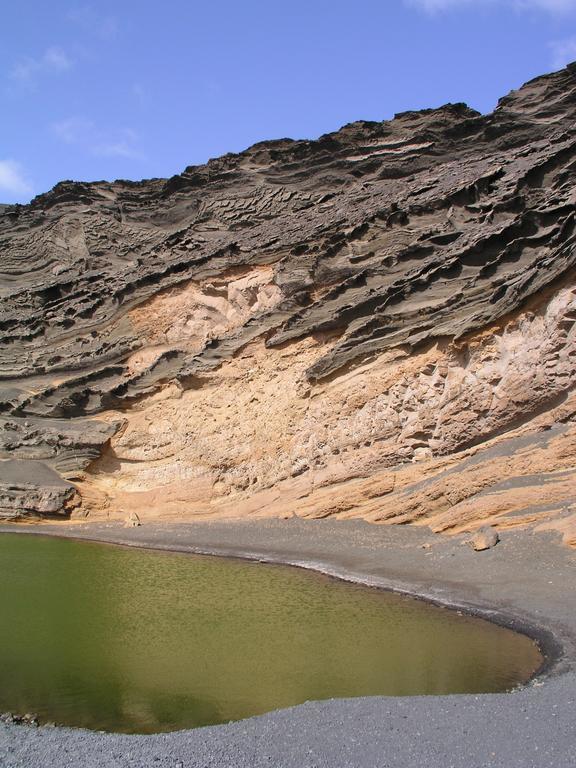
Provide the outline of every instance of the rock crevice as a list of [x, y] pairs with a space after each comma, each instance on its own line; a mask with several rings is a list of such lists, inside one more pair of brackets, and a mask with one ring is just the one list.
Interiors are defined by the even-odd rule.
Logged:
[[[576, 541], [569, 473], [576, 470], [574, 418], [576, 290], [576, 114], [574, 66], [533, 81], [501, 100], [493, 114], [481, 115], [461, 104], [398, 115], [391, 122], [356, 122], [314, 141], [275, 140], [189, 168], [171, 180], [63, 183], [26, 205], [0, 209], [0, 456], [1, 516], [69, 512], [74, 496], [75, 514], [180, 516], [241, 515], [357, 516], [380, 522], [419, 522], [446, 531], [472, 530], [485, 524], [556, 526], [570, 544]], [[38, 478], [33, 493], [24, 488], [15, 502], [15, 476], [23, 470]], [[44, 471], [75, 483], [55, 493]]]

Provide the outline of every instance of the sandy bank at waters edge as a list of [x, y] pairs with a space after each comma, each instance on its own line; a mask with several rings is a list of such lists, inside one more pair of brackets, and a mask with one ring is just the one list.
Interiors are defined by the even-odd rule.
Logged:
[[260, 521], [152, 524], [127, 529], [118, 523], [66, 523], [0, 526], [0, 531], [52, 534], [141, 547], [246, 557], [305, 566], [350, 579], [420, 595], [441, 603], [454, 605], [538, 635], [553, 659], [545, 674], [523, 690], [510, 694], [398, 698], [380, 697], [314, 702], [228, 725], [153, 736], [129, 736], [60, 728], [33, 728], [0, 724], [0, 767], [113, 766], [251, 767], [306, 768], [370, 768], [441, 767], [563, 768], [576, 765], [576, 552], [563, 548], [550, 536], [522, 531], [506, 532], [497, 548], [481, 553], [472, 552], [462, 537], [439, 537], [422, 528], [372, 526], [361, 522], [266, 520]]

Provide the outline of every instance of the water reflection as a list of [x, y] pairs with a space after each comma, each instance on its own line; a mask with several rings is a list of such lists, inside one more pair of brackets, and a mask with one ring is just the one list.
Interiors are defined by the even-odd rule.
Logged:
[[34, 712], [44, 720], [113, 731], [149, 732], [225, 722], [314, 699], [379, 694], [392, 695], [500, 691], [528, 678], [542, 660], [535, 646], [526, 638], [492, 625], [409, 599], [291, 569], [216, 559], [136, 551], [80, 542], [4, 534], [0, 538], [0, 711]]

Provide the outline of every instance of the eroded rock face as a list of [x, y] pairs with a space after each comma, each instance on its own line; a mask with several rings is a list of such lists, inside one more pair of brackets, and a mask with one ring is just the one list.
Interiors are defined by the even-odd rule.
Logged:
[[0, 222], [2, 246], [0, 332], [0, 457], [42, 463], [74, 483], [82, 502], [77, 514], [160, 516], [254, 515], [362, 517], [371, 521], [427, 524], [440, 531], [474, 530], [489, 521], [499, 527], [532, 524], [560, 528], [567, 542], [576, 543], [573, 482], [576, 464], [575, 381], [576, 72], [571, 68], [533, 81], [502, 100], [493, 114], [482, 116], [462, 104], [397, 116], [392, 122], [351, 124], [314, 142], [283, 140], [259, 144], [238, 155], [228, 155], [168, 180], [84, 184], [64, 182], [26, 206], [5, 207]]
[[25, 518], [40, 518], [69, 513], [79, 502], [74, 486], [64, 480], [52, 469], [38, 462], [22, 460], [8, 460], [0, 462], [0, 519], [19, 520]]

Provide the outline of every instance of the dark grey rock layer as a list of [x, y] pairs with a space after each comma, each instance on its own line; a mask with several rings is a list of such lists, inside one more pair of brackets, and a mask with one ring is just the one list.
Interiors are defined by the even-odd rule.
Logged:
[[76, 492], [73, 485], [63, 480], [59, 474], [42, 462], [23, 460], [8, 460], [0, 462], [0, 518], [17, 519], [22, 517], [39, 516], [49, 517], [67, 510], [73, 501]]
[[[521, 307], [524, 301], [570, 275], [575, 267], [576, 68], [572, 67], [537, 79], [501, 100], [493, 113], [483, 116], [462, 104], [397, 115], [391, 122], [356, 122], [314, 141], [273, 140], [193, 167], [168, 180], [62, 183], [25, 206], [4, 206], [0, 211], [0, 416], [0, 457], [47, 462], [69, 478], [95, 458], [116, 429], [91, 417], [111, 408], [124, 409], [171, 378], [191, 387], [202, 372], [215, 367], [256, 337], [264, 337], [268, 346], [276, 346], [309, 334], [334, 333], [338, 340], [306, 373], [312, 385], [394, 345], [410, 350], [438, 337], [458, 338]], [[255, 265], [271, 265], [283, 297], [279, 304], [193, 353], [175, 344], [145, 369], [131, 370], [126, 359], [145, 344], [126, 313], [166, 288]]]

